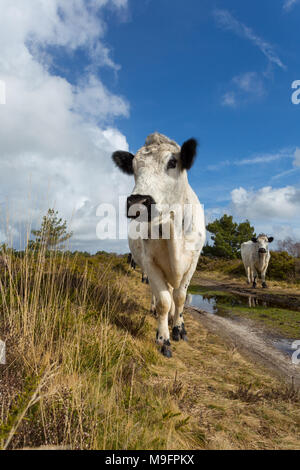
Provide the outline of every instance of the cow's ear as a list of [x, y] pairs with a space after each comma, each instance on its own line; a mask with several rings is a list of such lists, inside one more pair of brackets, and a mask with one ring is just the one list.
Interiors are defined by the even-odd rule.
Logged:
[[181, 157], [181, 165], [182, 169], [184, 169], [189, 170], [192, 166], [193, 165], [196, 154], [197, 148], [197, 142], [196, 140], [192, 138], [185, 142], [183, 144], [181, 148], [180, 159]]
[[256, 243], [257, 242], [257, 238], [255, 237], [254, 237], [251, 239], [253, 243]]
[[112, 158], [117, 167], [123, 172], [129, 175], [133, 175], [133, 167], [132, 163], [133, 161], [134, 155], [128, 152], [124, 151], [117, 151], [112, 154]]
[[269, 237], [268, 240], [269, 243], [272, 243], [274, 239], [274, 237]]

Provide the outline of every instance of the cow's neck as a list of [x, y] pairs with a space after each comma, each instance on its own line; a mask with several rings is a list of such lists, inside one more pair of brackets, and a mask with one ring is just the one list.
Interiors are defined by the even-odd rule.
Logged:
[[[170, 238], [167, 242], [168, 251], [169, 255], [169, 260], [170, 266], [173, 276], [174, 281], [173, 283], [173, 287], [179, 287], [178, 283], [180, 283], [182, 271], [181, 266], [181, 262], [183, 254], [182, 247], [184, 235], [182, 231], [182, 240], [176, 238], [175, 233], [175, 223], [173, 218], [171, 216], [170, 221]], [[183, 226], [184, 204], [189, 203], [186, 189], [181, 195], [180, 201], [179, 203], [182, 207], [182, 216], [181, 227], [183, 231]], [[186, 185], [185, 190], [188, 186], [188, 181], [186, 181]]]

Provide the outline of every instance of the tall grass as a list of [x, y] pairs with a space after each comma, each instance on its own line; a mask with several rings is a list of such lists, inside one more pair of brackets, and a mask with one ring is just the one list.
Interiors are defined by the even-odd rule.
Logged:
[[161, 360], [152, 342], [147, 341], [148, 326], [144, 311], [125, 294], [126, 274], [118, 272], [127, 270], [125, 261], [113, 258], [72, 256], [42, 248], [36, 251], [26, 251], [20, 254], [9, 251], [2, 253], [0, 267], [0, 337], [6, 340], [7, 350], [7, 366], [1, 366], [0, 395], [0, 445], [2, 449], [47, 446], [76, 449], [161, 449], [169, 447], [185, 447], [184, 440], [177, 428], [171, 396], [166, 389], [147, 384], [151, 366]]

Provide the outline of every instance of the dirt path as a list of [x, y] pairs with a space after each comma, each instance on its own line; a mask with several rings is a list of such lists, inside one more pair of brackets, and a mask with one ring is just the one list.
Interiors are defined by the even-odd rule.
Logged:
[[[201, 313], [187, 306], [184, 319], [188, 335], [188, 341], [172, 342], [173, 357], [167, 360], [163, 358], [151, 366], [152, 373], [148, 382], [154, 387], [164, 388], [171, 396], [175, 406], [164, 419], [173, 419], [179, 411], [179, 425], [187, 428], [191, 449], [292, 449], [299, 448], [299, 437], [300, 415], [299, 400], [290, 387], [295, 370], [285, 368], [285, 362], [277, 357], [276, 351], [267, 365], [264, 359], [268, 354], [265, 350], [260, 354], [250, 355], [248, 348], [244, 349], [244, 337], [250, 333], [244, 330], [227, 332], [224, 325], [210, 322], [209, 314]], [[135, 298], [144, 307], [149, 325], [149, 341], [153, 343], [154, 332], [157, 326], [157, 320], [148, 313], [151, 297], [149, 287], [140, 283], [140, 273], [132, 275], [131, 296], [133, 291]], [[276, 371], [270, 371], [272, 360], [276, 362]], [[283, 377], [288, 383], [289, 387], [284, 386]]]
[[[294, 383], [296, 387], [300, 387], [300, 365], [293, 364], [289, 355], [275, 348], [272, 336], [263, 328], [250, 319], [239, 318], [238, 321], [218, 316], [194, 307], [188, 307], [187, 311], [192, 315], [194, 319], [200, 322], [212, 333], [216, 334], [222, 338], [228, 343], [232, 344], [242, 353], [250, 357], [252, 361], [261, 364], [274, 373], [289, 384]], [[294, 292], [283, 291], [279, 292], [271, 290], [255, 289], [245, 286], [240, 283], [227, 280], [215, 280], [208, 277], [197, 276], [193, 280], [191, 284], [203, 287], [209, 290], [229, 292], [235, 294], [247, 296], [251, 295], [259, 299], [269, 302], [274, 302], [278, 305], [282, 304], [282, 307], [288, 307], [300, 312], [300, 295]]]
[[222, 337], [227, 343], [231, 343], [242, 353], [250, 357], [252, 361], [257, 362], [270, 370], [289, 384], [294, 383], [295, 387], [300, 387], [300, 365], [294, 365], [290, 357], [286, 354], [281, 352], [275, 348], [270, 337], [266, 334], [264, 330], [260, 328], [253, 322], [249, 320], [241, 319], [237, 322], [232, 320], [214, 315], [194, 307], [187, 307], [186, 310], [192, 315], [194, 319], [202, 323], [210, 332]]

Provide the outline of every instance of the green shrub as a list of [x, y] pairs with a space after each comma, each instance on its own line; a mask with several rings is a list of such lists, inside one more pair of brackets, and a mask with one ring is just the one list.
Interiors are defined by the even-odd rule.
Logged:
[[[295, 282], [300, 281], [300, 259], [293, 257], [286, 252], [285, 251], [281, 252], [272, 251], [267, 273], [268, 280], [269, 279], [291, 281]], [[197, 267], [197, 270], [202, 271], [215, 271], [230, 275], [239, 276], [245, 276], [245, 269], [241, 260], [229, 260], [224, 258], [200, 256]]]
[[279, 252], [272, 251], [268, 269], [267, 273], [268, 279], [285, 280], [296, 280], [296, 260], [290, 255], [285, 251]]

